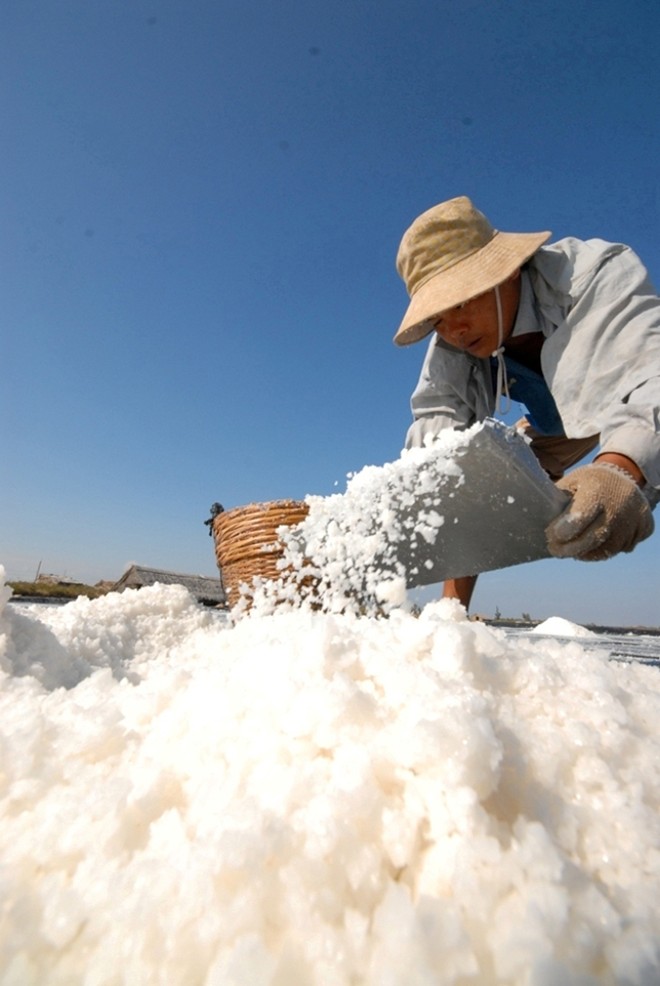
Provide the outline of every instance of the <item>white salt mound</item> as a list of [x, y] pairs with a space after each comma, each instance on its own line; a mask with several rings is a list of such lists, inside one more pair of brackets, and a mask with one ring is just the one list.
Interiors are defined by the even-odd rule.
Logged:
[[419, 619], [395, 609], [387, 620], [282, 607], [271, 615], [252, 614], [230, 627], [200, 608], [181, 587], [154, 587], [23, 615], [7, 604], [0, 615], [0, 982], [6, 986], [116, 986], [350, 986], [638, 984], [660, 983], [660, 677], [654, 668], [610, 663], [572, 643], [517, 640], [466, 619], [463, 609], [449, 601], [427, 607]]
[[573, 623], [561, 617], [553, 616], [535, 627], [531, 632], [541, 634], [569, 637], [593, 637], [597, 635], [588, 629], [578, 624]]

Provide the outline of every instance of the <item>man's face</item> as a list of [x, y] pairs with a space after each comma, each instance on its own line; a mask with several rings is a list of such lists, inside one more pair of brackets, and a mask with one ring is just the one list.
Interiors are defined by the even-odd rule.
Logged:
[[[434, 329], [443, 340], [453, 346], [481, 358], [489, 357], [498, 347], [498, 322], [495, 289], [491, 290], [474, 298], [463, 304], [444, 312], [433, 321]], [[503, 333], [503, 342], [507, 339], [512, 331], [516, 316], [520, 297], [519, 271], [518, 271], [499, 286], [502, 309]]]

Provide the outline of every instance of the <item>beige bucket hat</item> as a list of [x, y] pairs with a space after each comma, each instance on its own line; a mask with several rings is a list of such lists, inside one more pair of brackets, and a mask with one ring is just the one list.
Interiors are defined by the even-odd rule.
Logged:
[[474, 207], [469, 198], [462, 195], [435, 206], [418, 217], [404, 234], [397, 256], [397, 269], [406, 285], [411, 301], [394, 339], [397, 345], [409, 345], [427, 336], [433, 331], [432, 318], [489, 290], [504, 281], [520, 267], [552, 235], [548, 231], [536, 233], [505, 233], [494, 229], [484, 215]]

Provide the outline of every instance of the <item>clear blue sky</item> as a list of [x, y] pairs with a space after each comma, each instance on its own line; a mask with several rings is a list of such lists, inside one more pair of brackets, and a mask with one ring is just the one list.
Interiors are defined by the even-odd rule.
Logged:
[[[660, 69], [660, 8], [655, 0], [618, 1], [450, 0], [5, 0], [0, 11], [2, 392], [2, 498], [0, 556], [12, 578], [33, 577], [37, 568], [85, 580], [117, 579], [131, 562], [187, 572], [216, 574], [211, 541], [203, 524], [213, 500], [230, 507], [253, 501], [337, 492], [349, 471], [397, 458], [409, 421], [409, 399], [424, 353], [424, 344], [399, 350], [391, 340], [407, 300], [393, 263], [401, 234], [419, 212], [453, 195], [468, 194], [498, 228], [620, 240], [633, 245], [660, 284], [658, 192]], [[630, 556], [599, 565], [549, 561], [484, 577], [475, 597], [474, 610], [613, 623], [660, 623], [660, 533]]]

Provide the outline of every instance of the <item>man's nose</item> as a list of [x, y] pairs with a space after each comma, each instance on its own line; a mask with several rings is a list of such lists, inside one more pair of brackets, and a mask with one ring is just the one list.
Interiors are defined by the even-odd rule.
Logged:
[[467, 320], [463, 317], [459, 317], [445, 326], [446, 332], [451, 338], [460, 341], [465, 337], [469, 330], [469, 326]]

